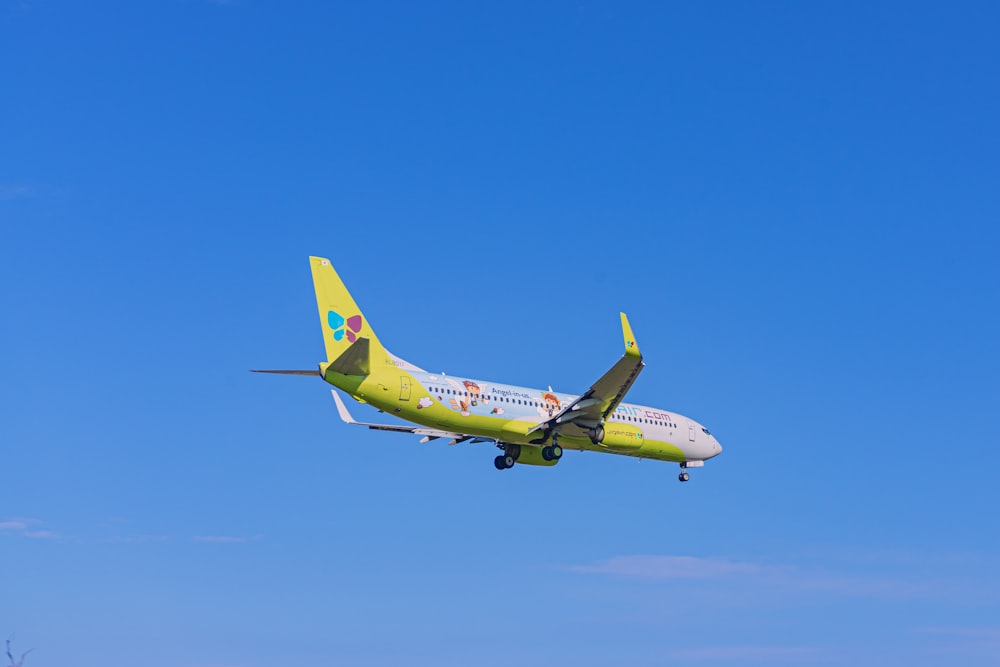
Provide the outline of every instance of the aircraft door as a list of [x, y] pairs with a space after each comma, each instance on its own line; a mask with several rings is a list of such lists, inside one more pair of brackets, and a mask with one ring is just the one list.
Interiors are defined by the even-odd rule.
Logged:
[[695, 427], [693, 423], [689, 422], [688, 426], [689, 428], [689, 442], [696, 442], [696, 434]]
[[411, 382], [409, 377], [405, 376], [400, 376], [400, 393], [399, 400], [404, 401], [409, 401], [411, 394]]

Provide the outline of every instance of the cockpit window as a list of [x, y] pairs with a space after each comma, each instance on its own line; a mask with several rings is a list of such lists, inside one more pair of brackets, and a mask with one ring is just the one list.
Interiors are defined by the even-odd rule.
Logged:
[[707, 435], [711, 435], [711, 433], [705, 428], [703, 426], [701, 430]]

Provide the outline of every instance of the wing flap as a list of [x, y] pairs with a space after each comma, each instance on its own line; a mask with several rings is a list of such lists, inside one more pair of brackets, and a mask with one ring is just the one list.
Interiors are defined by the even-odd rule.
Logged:
[[452, 441], [448, 444], [457, 444], [471, 439], [476, 436], [436, 429], [415, 426], [383, 424], [360, 422], [353, 418], [337, 391], [331, 390], [340, 418], [347, 424], [363, 426], [373, 430], [409, 433], [424, 436], [421, 442], [427, 442], [440, 438], [448, 438]]

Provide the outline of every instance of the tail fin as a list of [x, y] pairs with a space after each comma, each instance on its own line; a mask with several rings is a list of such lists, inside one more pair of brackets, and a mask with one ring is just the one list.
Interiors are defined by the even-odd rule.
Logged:
[[310, 257], [311, 267], [327, 357], [327, 361], [332, 362], [338, 359], [359, 338], [369, 339], [372, 354], [384, 355], [384, 349], [367, 320], [363, 315], [328, 259], [317, 257]]

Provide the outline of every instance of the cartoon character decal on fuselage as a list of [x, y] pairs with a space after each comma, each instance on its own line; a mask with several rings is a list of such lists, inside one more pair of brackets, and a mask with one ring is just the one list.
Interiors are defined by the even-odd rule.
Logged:
[[546, 419], [553, 417], [561, 408], [561, 403], [559, 398], [554, 394], [550, 392], [543, 392], [541, 395], [541, 400], [537, 410], [540, 417]]
[[[448, 404], [462, 416], [467, 418], [472, 412], [472, 408], [481, 405], [486, 405], [489, 401], [489, 395], [478, 383], [470, 380], [464, 380], [460, 382], [448, 378], [445, 382], [452, 387], [451, 396], [448, 400]], [[444, 397], [439, 391], [437, 395], [439, 401], [444, 402]], [[501, 410], [493, 414], [503, 414]]]

